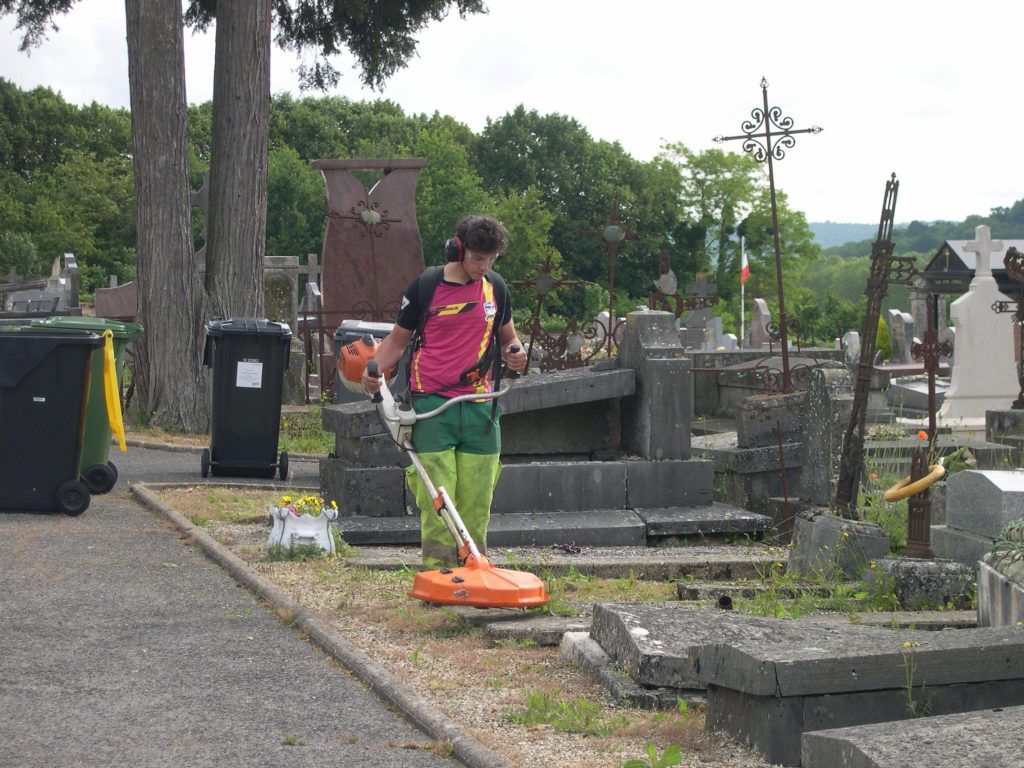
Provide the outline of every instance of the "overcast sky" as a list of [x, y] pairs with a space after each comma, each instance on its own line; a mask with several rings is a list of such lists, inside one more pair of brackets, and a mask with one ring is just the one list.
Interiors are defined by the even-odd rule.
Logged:
[[[665, 142], [680, 142], [697, 151], [718, 147], [712, 137], [741, 133], [741, 125], [761, 103], [760, 80], [767, 79], [769, 103], [801, 128], [821, 125], [823, 133], [801, 136], [776, 168], [776, 184], [811, 221], [878, 223], [886, 179], [894, 171], [901, 182], [895, 220], [960, 220], [1024, 198], [1024, 162], [1020, 148], [1024, 114], [1019, 75], [1021, 55], [1013, 43], [1024, 29], [1024, 3], [1014, 1], [864, 0], [858, 3], [804, 2], [601, 0], [487, 0], [489, 14], [460, 19], [456, 13], [421, 33], [417, 57], [379, 93], [363, 90], [345, 58], [340, 60], [343, 79], [335, 93], [355, 99], [390, 98], [410, 113], [448, 113], [477, 131], [521, 104], [542, 113], [556, 112], [575, 118], [597, 139], [617, 141], [637, 160], [653, 159]], [[0, 75], [26, 88], [47, 84], [71, 102], [129, 106], [123, 0], [80, 0], [46, 43], [28, 56], [18, 52], [13, 16], [0, 18]], [[198, 104], [212, 97], [213, 33], [197, 36], [185, 31], [188, 101]], [[297, 94], [294, 57], [275, 49], [272, 58], [272, 90]], [[722, 146], [740, 152], [739, 141]]]

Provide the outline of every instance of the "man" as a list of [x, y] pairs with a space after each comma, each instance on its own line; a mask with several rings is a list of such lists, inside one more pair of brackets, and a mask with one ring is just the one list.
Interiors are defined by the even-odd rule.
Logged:
[[[456, 224], [456, 235], [445, 243], [446, 265], [428, 269], [406, 289], [394, 329], [377, 348], [374, 356], [382, 372], [395, 366], [413, 335], [417, 335], [409, 365], [409, 388], [415, 410], [420, 413], [436, 409], [444, 400], [458, 395], [491, 392], [492, 363], [498, 355], [512, 371], [523, 371], [528, 359], [514, 328], [509, 290], [500, 276], [490, 269], [507, 248], [507, 231], [501, 223], [488, 216], [470, 215]], [[486, 539], [493, 491], [500, 473], [500, 428], [490, 400], [459, 402], [432, 419], [418, 421], [413, 430], [413, 443], [431, 481], [447, 490], [481, 553], [486, 553]], [[413, 467], [407, 468], [407, 478], [421, 512], [422, 561], [430, 569], [458, 565], [456, 546]], [[378, 392], [381, 382], [364, 371], [361, 384], [368, 393]]]

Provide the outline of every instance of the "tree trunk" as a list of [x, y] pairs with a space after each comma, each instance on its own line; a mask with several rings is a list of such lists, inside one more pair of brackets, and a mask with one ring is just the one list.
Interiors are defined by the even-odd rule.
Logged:
[[208, 426], [206, 374], [202, 364], [205, 314], [205, 298], [192, 249], [188, 167], [187, 120], [181, 4], [179, 0], [126, 0], [126, 14], [136, 202], [136, 235], [139, 318], [145, 330], [137, 350], [135, 373], [140, 408], [151, 424], [197, 433], [205, 432]]
[[253, 317], [262, 315], [267, 193], [268, 126], [270, 93], [270, 47], [271, 37], [270, 0], [218, 0], [217, 9], [210, 180], [205, 285], [212, 315], [223, 317]]

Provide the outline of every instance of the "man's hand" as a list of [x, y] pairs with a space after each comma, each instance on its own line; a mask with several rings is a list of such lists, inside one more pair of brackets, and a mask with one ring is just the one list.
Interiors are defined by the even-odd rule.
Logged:
[[521, 372], [525, 369], [528, 359], [527, 354], [521, 343], [517, 338], [510, 343], [504, 346], [502, 350], [502, 356], [503, 360], [510, 370], [517, 372]]
[[362, 388], [369, 394], [376, 394], [381, 389], [381, 381], [379, 376], [372, 376], [368, 370], [364, 369], [361, 378]]

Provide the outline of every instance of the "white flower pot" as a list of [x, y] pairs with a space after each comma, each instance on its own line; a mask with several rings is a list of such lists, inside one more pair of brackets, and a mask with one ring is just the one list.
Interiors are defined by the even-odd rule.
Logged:
[[268, 546], [280, 545], [289, 550], [298, 545], [317, 545], [328, 554], [334, 555], [335, 551], [334, 539], [331, 534], [330, 523], [338, 517], [338, 511], [331, 508], [323, 508], [319, 516], [312, 516], [304, 513], [298, 516], [286, 507], [278, 507], [271, 505], [268, 509], [272, 522], [272, 528], [268, 540]]

